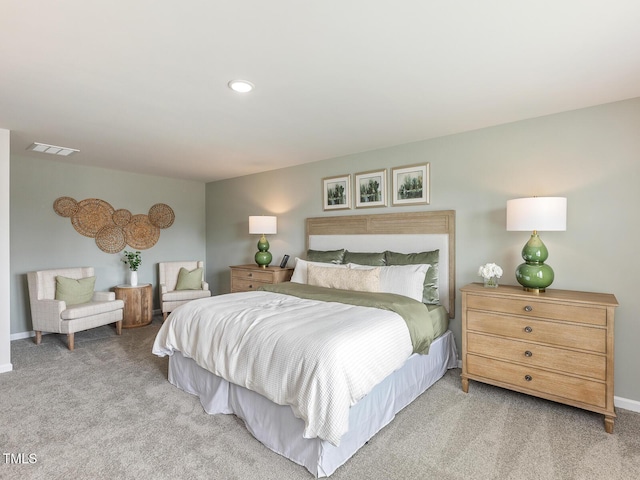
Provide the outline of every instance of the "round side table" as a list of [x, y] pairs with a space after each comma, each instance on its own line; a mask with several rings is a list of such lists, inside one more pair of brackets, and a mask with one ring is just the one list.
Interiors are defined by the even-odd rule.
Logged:
[[152, 284], [140, 284], [136, 286], [126, 285], [119, 285], [114, 288], [116, 298], [124, 300], [124, 307], [122, 328], [134, 328], [148, 325], [152, 322], [153, 312]]

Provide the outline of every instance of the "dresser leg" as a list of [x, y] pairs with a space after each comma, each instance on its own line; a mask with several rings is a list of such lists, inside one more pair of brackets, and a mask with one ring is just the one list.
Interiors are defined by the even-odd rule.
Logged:
[[604, 420], [605, 427], [605, 431], [610, 434], [612, 434], [614, 430], [614, 417], [609, 416], [605, 415]]
[[467, 378], [462, 378], [461, 381], [462, 386], [462, 390], [464, 393], [468, 393], [469, 381]]

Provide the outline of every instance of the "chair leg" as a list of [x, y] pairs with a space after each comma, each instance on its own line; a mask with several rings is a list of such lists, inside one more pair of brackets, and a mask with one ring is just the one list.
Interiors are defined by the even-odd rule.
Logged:
[[36, 345], [40, 345], [41, 343], [42, 335], [42, 331], [35, 331], [35, 343]]
[[116, 328], [116, 333], [117, 335], [121, 335], [122, 331], [122, 320], [115, 322]]
[[68, 349], [71, 351], [75, 350], [74, 349], [74, 333], [69, 333], [68, 336]]

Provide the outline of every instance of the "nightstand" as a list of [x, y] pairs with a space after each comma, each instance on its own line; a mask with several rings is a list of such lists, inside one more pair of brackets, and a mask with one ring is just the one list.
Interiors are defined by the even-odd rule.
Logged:
[[124, 301], [124, 307], [122, 328], [134, 328], [148, 325], [152, 322], [153, 316], [153, 307], [152, 284], [141, 284], [136, 286], [126, 285], [121, 285], [114, 287], [115, 297]]
[[605, 431], [612, 434], [616, 415], [614, 408], [614, 310], [619, 305], [614, 295], [550, 289], [543, 293], [526, 292], [521, 287], [501, 285], [497, 288], [486, 288], [481, 284], [473, 283], [462, 288], [462, 390], [468, 392], [470, 379], [604, 414]]
[[260, 286], [268, 284], [274, 284], [289, 281], [293, 273], [294, 268], [282, 268], [275, 266], [271, 266], [263, 268], [255, 264], [248, 264], [246, 265], [231, 266], [231, 293], [257, 290]]

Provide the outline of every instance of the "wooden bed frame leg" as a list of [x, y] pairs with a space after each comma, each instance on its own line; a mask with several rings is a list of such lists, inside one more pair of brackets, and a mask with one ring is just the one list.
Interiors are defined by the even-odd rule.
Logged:
[[163, 323], [167, 318], [168, 314], [167, 312], [163, 312]]
[[462, 378], [461, 381], [462, 386], [462, 390], [464, 393], [468, 393], [469, 384], [469, 380], [466, 378]]
[[615, 421], [614, 417], [609, 416], [605, 415], [604, 418], [605, 431], [610, 434], [612, 434], [614, 430], [614, 421]]
[[68, 349], [71, 351], [75, 350], [74, 349], [74, 333], [69, 333], [68, 336]]
[[42, 331], [35, 331], [35, 340], [34, 340], [36, 345], [40, 345], [41, 343], [42, 335]]
[[116, 329], [116, 333], [117, 335], [121, 335], [122, 331], [122, 320], [115, 322]]

